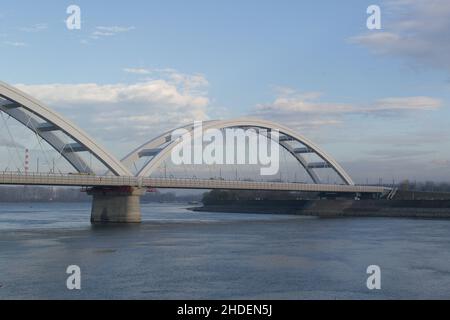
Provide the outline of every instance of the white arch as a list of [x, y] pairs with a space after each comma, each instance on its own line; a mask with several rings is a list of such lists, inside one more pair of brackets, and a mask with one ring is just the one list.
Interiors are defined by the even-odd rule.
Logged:
[[[23, 92], [7, 84], [0, 81], [0, 96], [9, 102], [0, 104], [0, 110], [14, 118], [27, 127], [32, 130], [46, 141], [56, 150], [61, 153], [78, 172], [92, 172], [92, 169], [75, 153], [83, 151], [88, 151], [108, 168], [108, 170], [117, 176], [129, 176], [133, 174], [119, 161], [91, 138], [87, 134], [72, 123], [47, 107], [42, 103]], [[68, 144], [62, 141], [56, 133], [56, 131], [62, 132], [73, 140], [74, 144]]]
[[[245, 118], [240, 119], [219, 121], [210, 121], [203, 123], [203, 130], [212, 129], [222, 129], [234, 127], [252, 127], [271, 130], [278, 130], [280, 134], [291, 139], [299, 142], [322, 159], [326, 165], [333, 169], [342, 179], [348, 185], [354, 185], [353, 180], [337, 162], [318, 146], [308, 139], [285, 126], [264, 120]], [[125, 157], [122, 161], [123, 164], [129, 165], [141, 157], [141, 153], [145, 150], [150, 150], [165, 145], [161, 150], [155, 150], [154, 156], [136, 175], [142, 177], [148, 176], [166, 159], [169, 157], [172, 150], [180, 141], [175, 140], [171, 140], [171, 133], [173, 130], [165, 133], [153, 139], [137, 148]], [[314, 166], [311, 166], [301, 154], [296, 152], [287, 142], [280, 141], [280, 145], [293, 155], [305, 169], [315, 183], [322, 183], [314, 170]], [[189, 131], [193, 131], [193, 124], [181, 127]]]

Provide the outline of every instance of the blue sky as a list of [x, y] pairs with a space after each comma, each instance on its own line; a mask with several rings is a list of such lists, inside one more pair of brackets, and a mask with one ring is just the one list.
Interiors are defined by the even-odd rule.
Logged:
[[[61, 113], [71, 118], [119, 156], [163, 130], [191, 120], [245, 116], [261, 117], [284, 123], [320, 144], [340, 161], [357, 180], [374, 177], [450, 180], [449, 120], [450, 116], [450, 4], [446, 0], [324, 1], [40, 1], [38, 6], [27, 1], [3, 1], [0, 10], [0, 60], [1, 80], [19, 86]], [[81, 9], [82, 22], [81, 30], [68, 30], [65, 25], [66, 7], [76, 3]], [[381, 7], [382, 29], [370, 31], [366, 28], [367, 8], [372, 3]]]

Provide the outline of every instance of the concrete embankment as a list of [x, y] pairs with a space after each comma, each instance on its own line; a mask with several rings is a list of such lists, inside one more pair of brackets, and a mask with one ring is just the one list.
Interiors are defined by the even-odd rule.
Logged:
[[326, 217], [344, 217], [348, 216], [369, 217], [403, 217], [426, 218], [450, 218], [450, 200], [284, 200], [277, 201], [275, 200], [248, 200], [246, 201], [225, 202], [192, 209], [196, 211], [213, 212], [256, 213], [277, 214], [293, 214]]

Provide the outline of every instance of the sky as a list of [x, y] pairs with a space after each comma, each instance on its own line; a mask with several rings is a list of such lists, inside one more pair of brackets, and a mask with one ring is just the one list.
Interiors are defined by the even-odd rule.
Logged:
[[[430, 0], [268, 1], [207, 1], [203, 0], [177, 1], [57, 1], [43, 0], [38, 2], [3, 0], [0, 9], [0, 79], [29, 93], [76, 123], [120, 158], [135, 147], [164, 131], [195, 120], [253, 117], [271, 120], [287, 125], [317, 143], [341, 164], [358, 183], [370, 178], [450, 181], [450, 0]], [[67, 7], [74, 4], [81, 8], [81, 30], [69, 30], [66, 25]], [[369, 30], [366, 25], [368, 5], [377, 4], [381, 10], [381, 30]], [[0, 143], [8, 143], [3, 136]]]

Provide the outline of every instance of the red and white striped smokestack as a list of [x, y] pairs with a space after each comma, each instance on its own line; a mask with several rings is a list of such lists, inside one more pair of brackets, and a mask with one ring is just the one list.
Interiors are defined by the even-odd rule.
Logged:
[[29, 169], [29, 149], [25, 149], [25, 155], [24, 168], [25, 174], [27, 174]]

